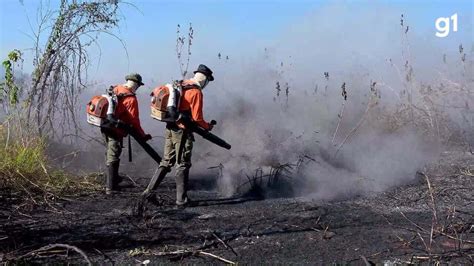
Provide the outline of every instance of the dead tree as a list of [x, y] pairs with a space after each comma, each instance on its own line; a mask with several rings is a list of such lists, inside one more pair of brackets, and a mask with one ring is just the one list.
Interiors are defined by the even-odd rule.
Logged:
[[[59, 10], [55, 11], [39, 12], [44, 16], [40, 19], [35, 48], [36, 54], [33, 61], [34, 65], [34, 70], [32, 74], [32, 83], [27, 93], [27, 117], [28, 125], [35, 127], [39, 135], [55, 135], [60, 130], [64, 131], [72, 129], [77, 131], [76, 110], [77, 97], [86, 85], [85, 81], [87, 76], [88, 57], [87, 48], [94, 44], [98, 45], [97, 41], [99, 34], [104, 33], [116, 36], [110, 31], [118, 26], [118, 0], [101, 1], [97, 0], [61, 0]], [[49, 26], [52, 28], [46, 43], [43, 47], [39, 42], [41, 31]]]

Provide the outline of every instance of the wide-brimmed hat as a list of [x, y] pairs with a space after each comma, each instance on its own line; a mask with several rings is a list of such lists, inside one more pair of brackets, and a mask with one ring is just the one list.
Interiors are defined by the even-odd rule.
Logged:
[[195, 71], [194, 70], [194, 74], [198, 72], [203, 74], [207, 77], [209, 81], [213, 81], [214, 79], [214, 77], [212, 75], [213, 71], [206, 66], [207, 65], [201, 64], [197, 67], [199, 68]]
[[125, 80], [130, 80], [135, 82], [139, 84], [140, 84], [140, 86], [144, 85], [143, 81], [142, 83], [142, 78], [140, 74], [136, 73], [132, 73], [128, 75], [125, 78]]

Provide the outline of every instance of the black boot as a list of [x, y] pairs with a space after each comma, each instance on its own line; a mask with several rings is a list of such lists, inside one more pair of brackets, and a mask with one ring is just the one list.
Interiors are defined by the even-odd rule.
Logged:
[[189, 178], [189, 168], [185, 168], [183, 169], [177, 169], [176, 174], [176, 204], [180, 207], [184, 207], [190, 204], [190, 200], [187, 195]]
[[114, 194], [112, 193], [118, 190], [118, 174], [119, 162], [113, 162], [108, 165], [108, 171], [106, 189], [106, 194]]
[[118, 184], [122, 183], [125, 179], [123, 176], [119, 175], [119, 170], [120, 160], [116, 162], [117, 164], [116, 172], [114, 173], [115, 179], [115, 181], [118, 189]]
[[119, 184], [122, 180], [122, 179], [119, 175], [119, 169], [120, 161], [119, 161], [112, 163], [113, 167], [113, 182], [114, 190], [119, 190]]

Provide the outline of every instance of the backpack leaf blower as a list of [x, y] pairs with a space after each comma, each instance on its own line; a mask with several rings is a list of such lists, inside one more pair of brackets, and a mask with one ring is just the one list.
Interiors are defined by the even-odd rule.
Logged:
[[113, 85], [106, 95], [102, 95], [94, 96], [87, 105], [87, 122], [92, 125], [103, 129], [112, 131], [117, 128], [123, 130], [135, 139], [140, 146], [144, 149], [147, 154], [159, 164], [162, 158], [158, 154], [142, 137], [135, 128], [114, 117], [115, 109], [118, 102], [118, 98], [130, 96], [132, 95], [115, 95], [113, 92]]
[[[172, 123], [179, 122], [183, 123], [186, 128], [195, 133], [201, 136], [205, 139], [217, 145], [226, 149], [231, 149], [231, 145], [222, 139], [197, 125], [190, 117], [185, 114], [182, 114], [177, 111], [184, 90], [188, 89], [187, 87], [182, 85], [182, 81], [174, 81], [173, 84], [167, 84], [163, 86], [155, 88], [151, 94], [151, 117], [162, 122]], [[216, 121], [212, 120], [211, 124], [215, 125]]]

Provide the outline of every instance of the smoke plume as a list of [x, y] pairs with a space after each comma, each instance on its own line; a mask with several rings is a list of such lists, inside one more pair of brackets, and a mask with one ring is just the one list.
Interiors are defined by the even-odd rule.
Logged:
[[[402, 10], [394, 10], [377, 5], [363, 8], [356, 13], [349, 7], [333, 6], [324, 7], [281, 30], [281, 38], [265, 47], [258, 47], [244, 55], [235, 50], [229, 59], [216, 58], [199, 58], [200, 51], [194, 51], [194, 64], [204, 63], [214, 70], [216, 79], [204, 89], [205, 119], [217, 119], [218, 123], [213, 132], [232, 144], [232, 151], [224, 150], [196, 136], [191, 174], [191, 179], [217, 179], [217, 189], [222, 195], [229, 196], [241, 192], [242, 185], [255, 176], [256, 171], [264, 174], [289, 163], [285, 186], [295, 195], [319, 199], [343, 198], [361, 194], [382, 191], [414, 180], [417, 171], [436, 158], [442, 150], [460, 144], [453, 139], [465, 139], [463, 132], [472, 131], [472, 115], [466, 117], [463, 113], [472, 114], [465, 100], [472, 96], [472, 51], [463, 60], [456, 43], [447, 48], [434, 45], [434, 33], [424, 38], [425, 31], [410, 28], [410, 15], [401, 16]], [[145, 129], [155, 137], [152, 144], [161, 154], [163, 146], [163, 124], [149, 117], [148, 91], [142, 88], [139, 92], [141, 118]], [[141, 167], [126, 166], [127, 171], [140, 170], [142, 175], [152, 175], [155, 166], [144, 154], [136, 151], [136, 162]], [[465, 47], [472, 46], [472, 40], [466, 39]], [[208, 168], [221, 165], [220, 172], [215, 168]], [[457, 105], [460, 109], [446, 107]]]

